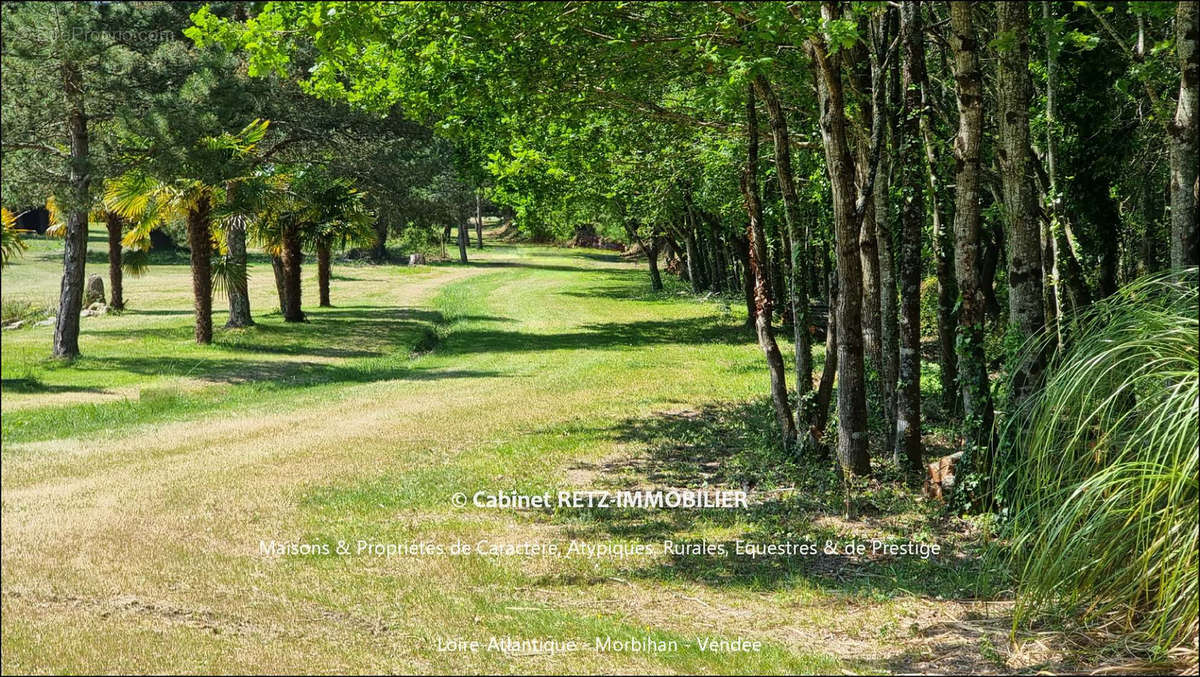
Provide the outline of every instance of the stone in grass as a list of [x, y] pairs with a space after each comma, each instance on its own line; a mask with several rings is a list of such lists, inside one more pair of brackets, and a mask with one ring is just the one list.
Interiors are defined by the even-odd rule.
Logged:
[[103, 278], [96, 274], [90, 274], [87, 279], [83, 301], [83, 305], [90, 306], [95, 303], [106, 304], [106, 299]]
[[95, 302], [88, 306], [88, 308], [81, 312], [81, 317], [89, 317], [102, 316], [107, 313], [107, 306], [101, 302]]
[[414, 253], [409, 256], [409, 265], [421, 265], [426, 264], [426, 260], [424, 255], [420, 253]]
[[5, 330], [9, 330], [20, 329], [26, 323], [22, 320], [18, 320], [3, 327]]
[[38, 327], [45, 326], [53, 326], [56, 322], [56, 316], [51, 316], [32, 325]]

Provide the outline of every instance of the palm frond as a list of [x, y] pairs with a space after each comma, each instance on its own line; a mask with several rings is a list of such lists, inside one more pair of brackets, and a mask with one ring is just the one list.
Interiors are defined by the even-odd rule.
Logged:
[[45, 206], [48, 213], [48, 227], [44, 234], [48, 237], [61, 239], [66, 237], [66, 223], [61, 219], [61, 214], [54, 196], [50, 196], [46, 201]]
[[0, 236], [0, 266], [6, 266], [11, 260], [25, 251], [28, 246], [24, 241], [21, 234], [29, 231], [18, 228], [16, 217], [6, 208], [0, 208], [0, 221], [2, 221], [2, 236]]

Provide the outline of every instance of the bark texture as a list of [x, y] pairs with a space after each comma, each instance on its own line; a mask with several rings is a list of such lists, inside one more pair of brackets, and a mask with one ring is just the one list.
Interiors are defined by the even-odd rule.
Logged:
[[251, 313], [248, 288], [246, 241], [246, 221], [241, 218], [230, 219], [226, 234], [228, 266], [236, 270], [229, 281], [228, 297], [229, 303], [229, 316], [226, 324], [226, 328], [244, 328], [254, 325]]
[[306, 318], [302, 310], [301, 297], [301, 279], [303, 258], [298, 225], [290, 224], [283, 230], [282, 255], [282, 269], [285, 295], [284, 318], [285, 322], [305, 322]]
[[987, 309], [980, 268], [981, 211], [980, 198], [980, 147], [982, 131], [982, 81], [978, 59], [978, 45], [971, 15], [971, 2], [951, 2], [951, 44], [959, 125], [954, 144], [955, 170], [955, 274], [961, 297], [957, 343], [959, 380], [964, 412], [964, 443], [966, 448], [989, 453], [992, 439], [993, 408], [983, 345], [983, 332]]
[[942, 402], [943, 409], [950, 413], [958, 410], [958, 376], [955, 343], [958, 289], [953, 266], [954, 248], [953, 233], [948, 229], [947, 220], [942, 210], [941, 181], [938, 175], [938, 165], [932, 135], [929, 106], [930, 101], [928, 81], [920, 83], [923, 109], [920, 125], [925, 153], [929, 188], [929, 209], [932, 220], [933, 249], [938, 290], [938, 317], [937, 321]]
[[[997, 147], [1003, 190], [1008, 259], [1009, 309], [1009, 326], [1018, 341], [1025, 342], [1041, 332], [1045, 324], [1040, 221], [1033, 190], [1028, 111], [1030, 93], [1028, 32], [1029, 28], [1029, 7], [1024, 3], [997, 3], [997, 31], [1003, 42], [998, 50], [996, 76], [999, 143]], [[1036, 389], [1039, 384], [1045, 361], [1042, 355], [1031, 355], [1013, 365], [1013, 397], [1016, 402], [1022, 401]]]
[[796, 391], [797, 395], [797, 424], [807, 421], [812, 423], [811, 398], [813, 372], [811, 343], [808, 281], [811, 267], [808, 248], [808, 234], [801, 220], [799, 199], [796, 188], [790, 153], [790, 141], [785, 112], [768, 80], [760, 74], [755, 81], [755, 88], [765, 103], [772, 129], [777, 178], [783, 203], [791, 258], [789, 285], [794, 334]]
[[1198, 94], [1200, 90], [1200, 29], [1200, 7], [1194, 2], [1178, 2], [1176, 17], [1176, 48], [1181, 76], [1175, 116], [1170, 127], [1171, 264], [1174, 268], [1197, 265], [1200, 261], [1196, 215], [1198, 180], [1197, 171], [1199, 138], [1197, 128], [1200, 122], [1197, 118]]
[[901, 32], [904, 56], [903, 65], [903, 88], [905, 96], [899, 147], [899, 169], [901, 198], [901, 242], [899, 262], [901, 288], [899, 321], [899, 363], [894, 454], [897, 465], [902, 464], [915, 473], [921, 469], [920, 353], [920, 299], [922, 236], [924, 217], [924, 184], [928, 181], [922, 170], [922, 143], [920, 137], [920, 119], [923, 108], [919, 84], [925, 79], [924, 55], [919, 3], [912, 2], [901, 5]]
[[109, 307], [113, 310], [124, 310], [122, 256], [122, 235], [124, 227], [124, 220], [115, 212], [104, 210], [103, 215], [107, 232], [108, 248], [109, 283], [111, 294]]
[[331, 307], [330, 296], [331, 254], [329, 245], [325, 243], [317, 244], [316, 250], [318, 262], [318, 271], [319, 307]]
[[797, 436], [788, 399], [784, 363], [773, 333], [771, 322], [773, 311], [769, 290], [770, 280], [768, 276], [767, 263], [769, 254], [762, 219], [762, 208], [758, 188], [758, 128], [756, 98], [753, 86], [750, 86], [747, 98], [747, 121], [748, 143], [747, 162], [741, 180], [741, 190], [748, 217], [747, 236], [750, 245], [749, 250], [750, 273], [753, 277], [755, 306], [754, 323], [758, 342], [765, 355], [769, 371], [771, 395], [780, 429], [786, 444], [790, 444]]
[[[840, 464], [847, 473], [865, 475], [870, 473], [866, 414], [861, 304], [862, 274], [859, 247], [861, 216], [857, 209], [854, 190], [855, 170], [847, 142], [846, 119], [840, 54], [826, 51], [823, 36], [815, 36], [809, 44], [817, 71], [819, 122], [831, 185], [836, 242], [839, 292], [837, 304], [838, 324], [838, 436], [837, 453]], [[825, 2], [822, 6], [822, 16], [827, 21], [837, 20], [840, 14], [836, 3]]]
[[89, 140], [86, 115], [84, 107], [82, 75], [76, 63], [66, 62], [61, 70], [64, 93], [69, 107], [66, 123], [69, 141], [69, 156], [68, 179], [74, 203], [67, 215], [63, 259], [64, 263], [53, 342], [53, 356], [61, 358], [72, 359], [79, 355], [78, 336], [84, 286], [87, 240], [88, 215], [87, 208], [90, 187], [89, 162]]
[[195, 323], [195, 339], [198, 344], [210, 344], [212, 339], [212, 283], [211, 260], [212, 253], [211, 208], [210, 198], [206, 195], [198, 198], [187, 212], [187, 232], [190, 250], [190, 263], [194, 301]]

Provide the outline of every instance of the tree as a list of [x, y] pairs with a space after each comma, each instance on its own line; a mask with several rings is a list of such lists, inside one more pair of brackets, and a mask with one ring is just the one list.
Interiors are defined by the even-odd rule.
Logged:
[[[816, 69], [821, 129], [833, 199], [839, 294], [836, 312], [838, 317], [838, 458], [843, 468], [852, 473], [863, 475], [870, 473], [870, 458], [868, 450], [861, 311], [862, 274], [858, 248], [861, 214], [854, 193], [854, 167], [847, 142], [845, 109], [841, 69], [841, 55], [831, 34], [815, 36], [807, 43]], [[822, 3], [822, 18], [826, 24], [838, 25], [841, 13], [835, 3]]]
[[[997, 47], [998, 53], [996, 74], [997, 120], [999, 143], [997, 151], [1002, 177], [1008, 258], [1009, 310], [1009, 328], [1019, 344], [1031, 340], [1041, 332], [1045, 325], [1041, 262], [1041, 228], [1034, 197], [1031, 173], [1031, 151], [1028, 113], [1030, 96], [1028, 35], [1029, 31], [1029, 8], [1023, 3], [997, 3]], [[1015, 371], [1013, 396], [1018, 403], [1037, 388], [1045, 365], [1045, 356], [1035, 354], [1010, 366]]]
[[897, 465], [906, 464], [912, 472], [921, 469], [922, 451], [921, 445], [920, 374], [920, 305], [922, 234], [925, 218], [923, 197], [926, 178], [923, 174], [920, 129], [920, 119], [924, 114], [921, 86], [925, 78], [922, 26], [919, 3], [907, 3], [901, 7], [901, 39], [904, 54], [903, 73], [904, 108], [899, 147], [899, 170], [901, 198], [901, 242], [899, 262], [901, 289], [899, 345], [899, 386], [897, 390], [895, 456]]
[[770, 390], [778, 424], [786, 446], [796, 438], [796, 430], [788, 399], [784, 364], [771, 325], [773, 315], [772, 302], [768, 292], [768, 282], [766, 272], [767, 248], [757, 174], [758, 170], [758, 127], [755, 89], [752, 83], [748, 89], [746, 109], [748, 142], [747, 159], [741, 186], [748, 218], [747, 237], [750, 243], [749, 250], [750, 271], [754, 280], [754, 296], [755, 302], [754, 325], [759, 345], [766, 357], [771, 386]]
[[305, 236], [317, 253], [319, 302], [320, 307], [331, 307], [330, 294], [331, 260], [332, 251], [354, 246], [371, 245], [376, 238], [371, 215], [365, 206], [365, 194], [358, 190], [346, 179], [330, 177], [314, 187], [317, 191], [311, 194], [311, 211]]
[[763, 98], [771, 123], [777, 175], [791, 249], [791, 269], [790, 282], [794, 335], [797, 402], [797, 424], [807, 421], [811, 424], [812, 361], [811, 340], [808, 329], [810, 323], [808, 281], [811, 263], [808, 251], [808, 238], [801, 223], [799, 196], [796, 189], [791, 159], [791, 142], [785, 114], [778, 98], [766, 77], [760, 74], [754, 78], [755, 91]]
[[1200, 104], [1200, 10], [1194, 2], [1178, 2], [1176, 8], [1176, 49], [1180, 72], [1180, 82], [1175, 115], [1168, 131], [1170, 151], [1171, 264], [1174, 268], [1200, 264], [1200, 241], [1197, 236], [1197, 167], [1200, 148], [1200, 133], [1198, 129], [1197, 108]]
[[[5, 77], [3, 148], [6, 153], [23, 152], [37, 158], [37, 164], [51, 168], [40, 177], [41, 201], [53, 194], [66, 213], [62, 279], [53, 342], [53, 356], [70, 360], [79, 354], [79, 318], [82, 304], [87, 243], [88, 213], [92, 201], [93, 171], [88, 116], [102, 72], [101, 60], [110, 43], [101, 27], [101, 8], [80, 2], [49, 5], [3, 5], [3, 66]], [[11, 179], [6, 179], [5, 198], [13, 199]], [[19, 88], [20, 97], [11, 95]]]
[[980, 202], [980, 148], [983, 124], [983, 90], [978, 58], [978, 44], [969, 1], [950, 2], [951, 28], [950, 43], [953, 54], [953, 69], [958, 115], [958, 129], [954, 143], [956, 177], [954, 229], [955, 233], [955, 275], [961, 298], [957, 338], [958, 372], [964, 412], [963, 435], [966, 449], [989, 458], [993, 443], [993, 408], [983, 338], [986, 315], [986, 303], [980, 272], [981, 209]]
[[[135, 243], [148, 239], [150, 230], [172, 217], [182, 217], [186, 223], [195, 313], [195, 341], [200, 344], [210, 344], [213, 338], [212, 319], [212, 258], [217, 234], [213, 232], [214, 209], [220, 209], [229, 199], [228, 188], [246, 178], [229, 176], [245, 169], [244, 163], [264, 136], [268, 126], [267, 121], [255, 120], [237, 133], [223, 133], [219, 136], [202, 138], [182, 154], [183, 163], [164, 166], [148, 159], [141, 168], [129, 171], [109, 184], [105, 200], [115, 212], [137, 224], [126, 237], [126, 242]], [[213, 179], [222, 173], [226, 174], [223, 180]]]

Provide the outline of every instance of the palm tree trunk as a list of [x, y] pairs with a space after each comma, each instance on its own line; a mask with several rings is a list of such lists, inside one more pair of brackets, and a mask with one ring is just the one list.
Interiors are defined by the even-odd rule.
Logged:
[[291, 224], [283, 230], [283, 245], [282, 268], [285, 291], [285, 298], [284, 321], [289, 322], [303, 322], [307, 320], [301, 308], [301, 278], [303, 257], [297, 224]]
[[124, 305], [123, 295], [122, 246], [121, 242], [124, 222], [118, 213], [106, 210], [103, 214], [106, 226], [108, 238], [108, 258], [111, 298], [110, 309], [115, 310], [124, 310]]
[[231, 219], [226, 235], [228, 254], [228, 264], [233, 270], [230, 276], [228, 293], [229, 307], [229, 316], [225, 327], [230, 328], [246, 328], [254, 325], [251, 315], [248, 291], [246, 242], [246, 224], [242, 218]]
[[198, 344], [209, 344], [212, 340], [212, 286], [211, 263], [212, 246], [211, 235], [211, 206], [209, 197], [203, 196], [187, 212], [187, 231], [190, 249], [190, 262], [194, 300], [195, 322], [195, 339]]
[[86, 209], [90, 180], [87, 165], [89, 158], [89, 138], [84, 107], [82, 76], [77, 65], [67, 61], [62, 68], [63, 88], [70, 107], [67, 120], [70, 154], [68, 177], [75, 203], [67, 216], [63, 259], [64, 263], [53, 341], [53, 356], [73, 360], [79, 353], [78, 341], [84, 284], [88, 230], [88, 214]]
[[287, 290], [282, 257], [272, 255], [271, 260], [279, 303], [279, 307], [281, 315], [286, 314], [287, 310]]
[[331, 307], [330, 293], [331, 254], [329, 245], [326, 243], [319, 243], [316, 248], [318, 261], [319, 307]]

